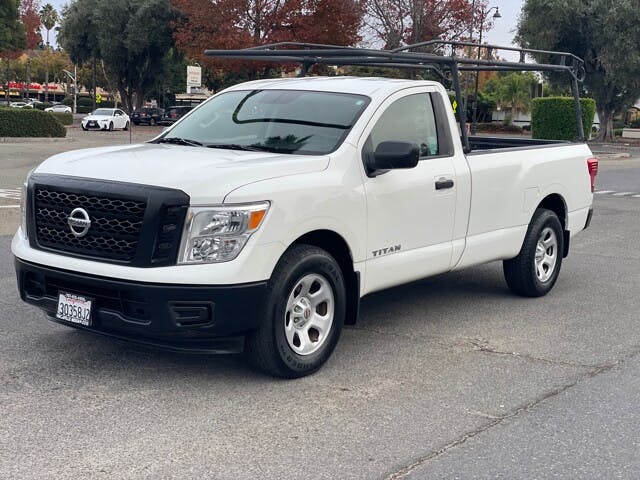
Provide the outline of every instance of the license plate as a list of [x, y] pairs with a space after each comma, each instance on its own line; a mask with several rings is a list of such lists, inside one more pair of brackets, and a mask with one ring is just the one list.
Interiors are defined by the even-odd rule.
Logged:
[[58, 307], [56, 315], [56, 318], [85, 326], [91, 326], [91, 314], [92, 300], [79, 295], [63, 292], [59, 292]]

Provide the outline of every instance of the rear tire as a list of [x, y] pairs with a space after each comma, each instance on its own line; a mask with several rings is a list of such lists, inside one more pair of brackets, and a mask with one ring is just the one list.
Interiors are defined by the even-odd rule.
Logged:
[[510, 290], [515, 294], [528, 297], [538, 297], [546, 295], [553, 287], [561, 269], [564, 247], [563, 243], [564, 239], [562, 226], [557, 216], [553, 211], [545, 209], [537, 209], [534, 214], [526, 233], [520, 253], [514, 258], [503, 262], [503, 270], [506, 282]]
[[124, 128], [123, 129], [124, 131], [128, 131], [129, 129], [129, 124], [128, 120], [125, 124]]
[[156, 120], [153, 118], [152, 117], [149, 121], [149, 125], [151, 126], [155, 126], [156, 124]]
[[343, 274], [337, 262], [326, 251], [311, 245], [294, 245], [281, 258], [269, 282], [264, 317], [258, 329], [247, 336], [245, 351], [251, 363], [259, 369], [271, 375], [286, 378], [298, 378], [314, 373], [327, 361], [336, 346], [344, 323], [346, 311], [346, 294]]

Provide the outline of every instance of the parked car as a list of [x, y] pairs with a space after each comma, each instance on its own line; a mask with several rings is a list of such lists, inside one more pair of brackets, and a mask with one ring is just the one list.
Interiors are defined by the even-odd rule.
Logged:
[[8, 105], [12, 108], [34, 108], [34, 105], [30, 103], [22, 102], [12, 102]]
[[163, 110], [158, 108], [152, 107], [144, 107], [139, 110], [135, 110], [131, 116], [131, 121], [136, 125], [143, 124], [147, 124], [153, 126], [159, 123], [161, 119], [164, 112]]
[[172, 106], [167, 108], [162, 117], [159, 123], [162, 125], [171, 125], [181, 118], [183, 116], [194, 108], [193, 106]]
[[119, 129], [128, 130], [130, 123], [130, 118], [125, 112], [119, 109], [107, 108], [99, 108], [87, 116], [82, 119], [81, 126], [83, 130], [108, 130]]
[[58, 104], [44, 109], [45, 112], [60, 113], [72, 113], [72, 111], [71, 107], [62, 104]]

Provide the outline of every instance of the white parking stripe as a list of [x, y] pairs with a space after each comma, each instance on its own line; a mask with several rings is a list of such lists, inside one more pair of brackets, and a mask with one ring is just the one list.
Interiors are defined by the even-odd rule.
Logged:
[[616, 191], [606, 190], [597, 190], [593, 192], [595, 193], [593, 194], [606, 194], [613, 193]]
[[633, 195], [637, 193], [638, 192], [620, 192], [612, 194], [612, 196], [624, 196]]
[[21, 190], [19, 189], [0, 189], [0, 198], [16, 199], [20, 199], [21, 195]]
[[20, 205], [0, 205], [0, 209], [3, 208], [20, 208]]

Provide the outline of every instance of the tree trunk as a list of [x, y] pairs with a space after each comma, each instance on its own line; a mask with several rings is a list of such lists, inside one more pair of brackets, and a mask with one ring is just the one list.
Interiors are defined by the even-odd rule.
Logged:
[[8, 57], [7, 56], [6, 63], [7, 61], [6, 70], [6, 81], [4, 91], [5, 89], [5, 97], [7, 104], [8, 105], [10, 101], [9, 89], [10, 73], [10, 61]]
[[600, 130], [596, 140], [600, 142], [611, 142], [615, 140], [613, 128], [613, 120], [614, 112], [613, 112], [606, 108], [598, 108], [598, 115], [600, 123]]

